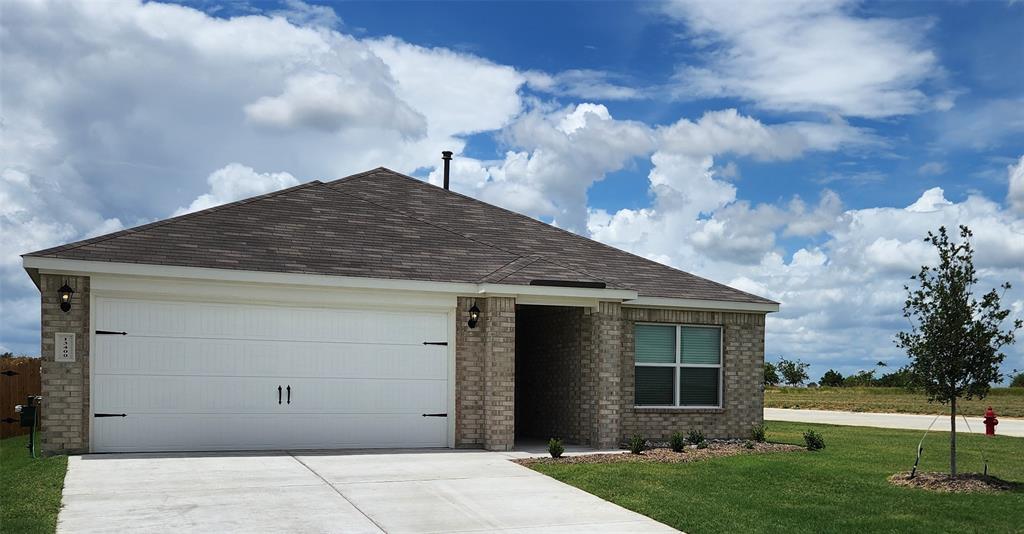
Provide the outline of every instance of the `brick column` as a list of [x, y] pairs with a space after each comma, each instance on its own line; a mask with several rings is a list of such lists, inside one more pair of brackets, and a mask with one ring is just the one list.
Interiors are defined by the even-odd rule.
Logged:
[[487, 299], [485, 310], [481, 315], [485, 334], [484, 354], [484, 447], [489, 450], [510, 451], [514, 445], [515, 379], [515, 336], [516, 320], [515, 297], [492, 297]]
[[[487, 299], [477, 299], [470, 297], [459, 297], [457, 305], [456, 344], [456, 410], [455, 414], [456, 434], [456, 447], [480, 448], [484, 442], [484, 356], [487, 303]], [[470, 329], [467, 325], [469, 318], [469, 310], [475, 303], [482, 311], [481, 320], [476, 328]]]
[[[77, 453], [88, 452], [90, 404], [89, 396], [90, 296], [89, 278], [84, 276], [66, 276], [42, 274], [40, 278], [41, 306], [41, 381], [43, 401], [41, 413], [42, 441], [41, 446], [44, 453]], [[55, 362], [55, 337], [56, 333], [75, 333], [75, 362]], [[66, 281], [73, 290], [72, 309], [68, 312], [61, 311], [58, 290]]]
[[591, 433], [591, 445], [600, 448], [617, 448], [621, 438], [622, 355], [622, 317], [621, 304], [616, 302], [600, 302], [598, 308], [590, 314], [591, 325], [588, 330], [592, 338], [589, 347], [591, 351], [592, 367], [590, 373], [594, 400]]

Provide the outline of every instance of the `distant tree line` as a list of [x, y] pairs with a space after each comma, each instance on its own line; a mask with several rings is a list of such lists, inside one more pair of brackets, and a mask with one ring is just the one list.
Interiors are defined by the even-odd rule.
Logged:
[[[891, 387], [912, 388], [920, 384], [910, 368], [901, 368], [894, 371], [877, 375], [880, 369], [862, 370], [847, 376], [831, 368], [823, 374], [817, 383], [811, 382], [808, 386], [839, 387]], [[777, 363], [765, 362], [764, 367], [764, 383], [766, 387], [783, 385], [796, 386], [804, 384], [809, 378], [807, 371], [810, 365], [798, 359], [792, 361], [781, 356]], [[1024, 372], [1014, 369], [1011, 373], [1010, 387], [1024, 387]], [[889, 366], [885, 363], [880, 361], [875, 365], [879, 368], [885, 368]]]
[[32, 356], [25, 354], [16, 355], [11, 352], [7, 351], [7, 352], [0, 353], [0, 359], [24, 358], [30, 358], [34, 356]]
[[862, 370], [845, 377], [837, 371], [830, 369], [822, 376], [819, 382], [821, 386], [836, 387], [852, 387], [863, 386], [886, 387], [902, 387], [907, 388], [914, 387], [917, 383], [916, 378], [911, 370], [904, 367], [895, 371], [876, 376], [877, 370]]

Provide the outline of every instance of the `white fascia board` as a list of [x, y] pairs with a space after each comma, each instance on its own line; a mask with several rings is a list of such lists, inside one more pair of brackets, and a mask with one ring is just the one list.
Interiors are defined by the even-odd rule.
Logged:
[[240, 270], [109, 262], [37, 257], [23, 257], [24, 269], [37, 269], [41, 272], [56, 274], [101, 274], [184, 279], [293, 285], [379, 290], [412, 291], [487, 296], [536, 296], [619, 301], [638, 298], [637, 291], [627, 290], [497, 284], [487, 284], [390, 279]]
[[639, 298], [623, 302], [622, 306], [631, 307], [656, 308], [668, 308], [698, 310], [746, 312], [767, 313], [778, 312], [780, 308], [779, 303], [753, 303], [695, 299], [652, 297], [639, 297]]

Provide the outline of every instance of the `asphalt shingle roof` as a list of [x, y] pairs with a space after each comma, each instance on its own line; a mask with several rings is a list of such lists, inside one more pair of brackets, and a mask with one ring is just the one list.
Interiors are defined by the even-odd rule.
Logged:
[[772, 301], [648, 260], [518, 214], [383, 168], [376, 169], [331, 182], [315, 181], [280, 191], [25, 255], [30, 256], [81, 260], [411, 280], [528, 285], [531, 280], [602, 281], [610, 288], [638, 290], [640, 296], [716, 300], [749, 303], [768, 303]]

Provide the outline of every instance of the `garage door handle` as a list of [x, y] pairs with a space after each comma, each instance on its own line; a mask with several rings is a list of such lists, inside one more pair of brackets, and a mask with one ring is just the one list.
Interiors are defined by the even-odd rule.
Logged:
[[289, 384], [287, 387], [287, 403], [290, 404], [291, 390], [291, 388]]
[[446, 417], [449, 415], [446, 413], [426, 413], [422, 414], [422, 417]]
[[280, 386], [278, 386], [278, 392], [279, 400], [278, 398], [279, 405], [282, 404], [282, 387]]
[[423, 344], [426, 345], [430, 345], [447, 346], [448, 342], [445, 341], [441, 342], [436, 342], [424, 341]]
[[121, 414], [111, 413], [95, 413], [94, 416], [95, 418], [116, 417], [126, 417], [126, 414], [122, 413]]

